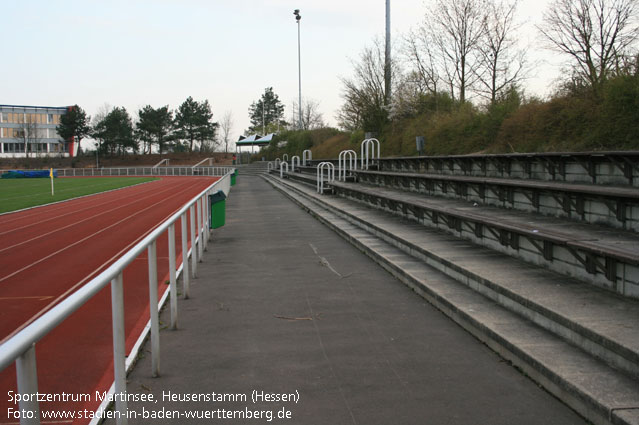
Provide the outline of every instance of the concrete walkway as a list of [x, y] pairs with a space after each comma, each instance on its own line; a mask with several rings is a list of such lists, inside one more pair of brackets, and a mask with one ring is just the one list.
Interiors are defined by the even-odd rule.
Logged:
[[[198, 424], [209, 423], [252, 424], [269, 422], [295, 424], [506, 424], [584, 424], [583, 420], [431, 306], [354, 247], [294, 205], [259, 177], [240, 176], [228, 199], [226, 226], [214, 233], [189, 299], [180, 301], [179, 330], [161, 332], [162, 358], [160, 378], [151, 378], [150, 355], [142, 357], [129, 377], [128, 393], [155, 397], [155, 401], [129, 402], [130, 424]], [[169, 323], [168, 311], [163, 312], [161, 321]], [[257, 414], [261, 419], [244, 419]], [[265, 400], [268, 393], [275, 401]]]

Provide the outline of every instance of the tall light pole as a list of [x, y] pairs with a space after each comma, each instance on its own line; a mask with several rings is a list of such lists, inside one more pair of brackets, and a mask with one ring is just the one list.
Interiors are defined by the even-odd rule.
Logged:
[[386, 0], [386, 29], [385, 52], [385, 64], [384, 68], [385, 88], [385, 103], [388, 107], [391, 101], [391, 39], [390, 16], [390, 0]]
[[298, 59], [299, 81], [299, 100], [298, 105], [299, 109], [298, 122], [299, 129], [302, 129], [302, 106], [301, 83], [301, 54], [300, 31], [300, 23], [301, 17], [299, 9], [295, 9], [294, 12], [295, 17], [298, 27]]

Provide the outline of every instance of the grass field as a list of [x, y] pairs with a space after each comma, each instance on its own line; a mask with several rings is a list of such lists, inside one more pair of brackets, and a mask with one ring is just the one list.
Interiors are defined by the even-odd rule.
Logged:
[[98, 193], [151, 181], [157, 179], [146, 177], [100, 177], [96, 178], [54, 178], [55, 195], [51, 196], [51, 182], [49, 178], [5, 179], [0, 179], [0, 213], [4, 213], [92, 194]]

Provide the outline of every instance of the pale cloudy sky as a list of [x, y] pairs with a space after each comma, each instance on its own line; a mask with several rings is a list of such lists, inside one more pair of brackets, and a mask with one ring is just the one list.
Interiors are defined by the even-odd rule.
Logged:
[[[297, 28], [292, 10], [301, 9], [302, 73], [302, 96], [319, 101], [324, 118], [330, 124], [335, 125], [335, 112], [341, 105], [339, 76], [350, 76], [352, 59], [377, 36], [384, 36], [385, 0], [99, 0], [31, 0], [27, 1], [2, 1], [3, 51], [0, 68], [0, 104], [56, 106], [79, 104], [92, 116], [102, 105], [123, 106], [132, 114], [147, 103], [155, 107], [167, 105], [174, 109], [190, 95], [197, 100], [209, 99], [216, 121], [227, 111], [233, 111], [235, 138], [249, 126], [248, 106], [260, 97], [266, 87], [272, 86], [286, 106], [286, 118], [290, 117], [291, 103], [298, 95]], [[532, 43], [531, 56], [543, 60], [527, 84], [528, 92], [540, 95], [548, 94], [547, 86], [560, 74], [555, 58], [539, 46], [534, 24], [540, 22], [547, 0], [520, 0], [519, 17], [525, 23], [520, 37]], [[421, 22], [429, 0], [391, 0], [393, 43], [398, 43], [402, 33]]]

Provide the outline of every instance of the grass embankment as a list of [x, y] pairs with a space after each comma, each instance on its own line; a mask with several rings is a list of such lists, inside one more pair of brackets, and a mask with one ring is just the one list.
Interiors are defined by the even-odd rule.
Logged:
[[[511, 89], [490, 105], [476, 105], [470, 102], [461, 104], [444, 93], [423, 95], [416, 98], [410, 107], [387, 120], [380, 129], [373, 129], [381, 143], [381, 155], [385, 157], [417, 155], [415, 137], [425, 137], [425, 155], [458, 155], [480, 153], [570, 152], [639, 150], [639, 70], [631, 75], [617, 76], [606, 81], [600, 93], [595, 95], [589, 87], [567, 83], [548, 99], [528, 98], [517, 90]], [[359, 153], [364, 134], [362, 130], [349, 133], [331, 129], [283, 132], [265, 151], [268, 161], [286, 154], [290, 157], [300, 155], [304, 149], [312, 149], [314, 159], [336, 158], [341, 150], [352, 149]], [[276, 148], [281, 141], [289, 142], [285, 147]], [[256, 157], [264, 156], [261, 151]]]
[[155, 180], [157, 178], [139, 177], [100, 177], [96, 178], [54, 178], [54, 195], [51, 195], [51, 182], [49, 178], [5, 179], [0, 179], [0, 213], [4, 213], [22, 209], [70, 199], [125, 187]]

